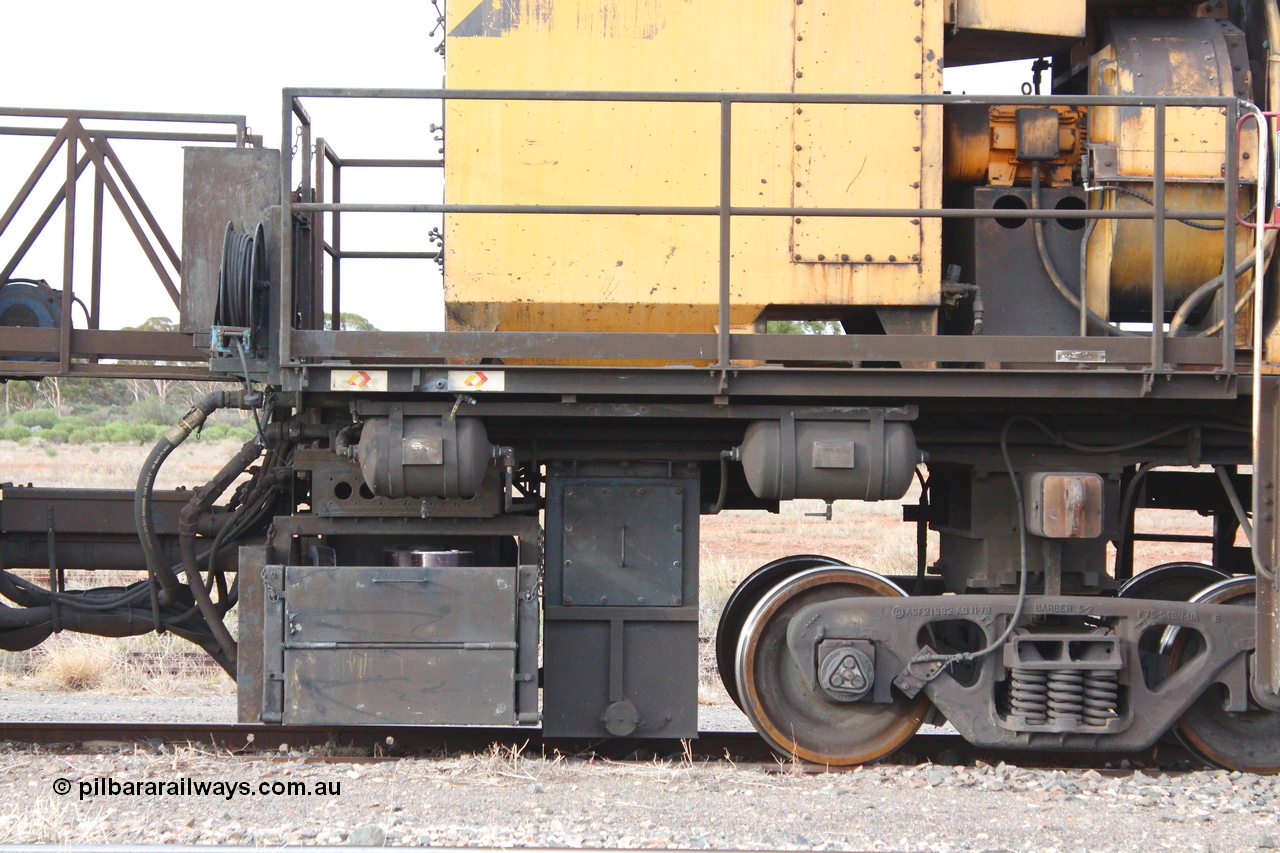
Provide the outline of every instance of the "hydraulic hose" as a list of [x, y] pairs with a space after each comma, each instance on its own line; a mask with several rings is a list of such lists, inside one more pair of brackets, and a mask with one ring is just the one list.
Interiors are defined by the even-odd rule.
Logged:
[[263, 448], [254, 440], [245, 443], [236, 455], [226, 463], [210, 482], [198, 489], [180, 515], [179, 530], [179, 545], [188, 586], [200, 611], [219, 645], [229, 660], [235, 662], [238, 647], [212, 600], [201, 576], [196, 549], [196, 531], [198, 517], [209, 510], [225, 489], [261, 455]]
[[[1170, 336], [1177, 336], [1189, 320], [1191, 315], [1204, 300], [1221, 289], [1224, 283], [1223, 275], [1219, 275], [1198, 288], [1186, 297], [1171, 320], [1169, 332]], [[1234, 313], [1239, 313], [1252, 297], [1255, 283], [1251, 282], [1237, 300]], [[1252, 255], [1237, 266], [1234, 277], [1238, 278], [1256, 267], [1256, 257]], [[1272, 252], [1276, 239], [1276, 231], [1268, 231], [1264, 239], [1263, 251], [1267, 256]], [[1219, 320], [1210, 327], [1196, 333], [1196, 337], [1207, 337], [1215, 334], [1223, 328], [1223, 320]], [[1264, 274], [1269, 263], [1264, 262]], [[1255, 275], [1254, 281], [1259, 277]]]
[[[179, 580], [163, 558], [159, 541], [154, 529], [151, 500], [157, 475], [167, 457], [217, 409], [245, 405], [246, 393], [240, 390], [211, 392], [203, 397], [153, 447], [140, 472], [135, 492], [135, 522], [139, 538], [146, 559], [151, 585], [151, 602], [156, 632], [164, 631], [159, 615], [161, 606], [172, 603], [181, 585]], [[157, 583], [164, 592], [157, 590]]]

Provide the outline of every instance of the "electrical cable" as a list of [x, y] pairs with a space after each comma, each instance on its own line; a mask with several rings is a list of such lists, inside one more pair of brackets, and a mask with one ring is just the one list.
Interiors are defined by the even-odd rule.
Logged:
[[[1005, 422], [1000, 435], [1001, 455], [1014, 492], [1017, 513], [1020, 550], [1020, 576], [1018, 598], [1012, 617], [1001, 635], [980, 651], [946, 654], [923, 654], [913, 657], [907, 666], [912, 674], [926, 682], [931, 680], [953, 663], [977, 660], [1000, 649], [1011, 635], [1024, 610], [1028, 575], [1025, 499], [1011, 457], [1008, 445], [1009, 432], [1015, 423], [1024, 422], [1032, 424], [1057, 444], [1083, 452], [1112, 453], [1132, 449], [1183, 431], [1201, 426], [1197, 424], [1181, 424], [1161, 431], [1141, 439], [1116, 445], [1089, 445], [1070, 441], [1053, 431], [1036, 418], [1019, 414]], [[941, 663], [940, 667], [931, 674], [917, 672], [914, 667], [920, 663]], [[1145, 475], [1145, 469], [1140, 465], [1139, 471]], [[1143, 463], [1148, 469], [1154, 463]], [[1221, 429], [1234, 429], [1227, 425]], [[1133, 482], [1129, 492], [1133, 494]]]
[[[1154, 200], [1147, 196], [1131, 188], [1112, 184], [1099, 184], [1098, 188], [1105, 191], [1112, 191], [1121, 193], [1135, 198], [1154, 208]], [[1225, 225], [1211, 225], [1190, 220], [1178, 219], [1171, 220], [1199, 230], [1221, 232], [1225, 231]], [[1254, 206], [1243, 218], [1247, 219], [1256, 212], [1257, 208], [1256, 202]]]
[[[948, 654], [919, 654], [912, 658], [906, 667], [912, 674], [926, 682], [931, 681], [952, 664], [977, 660], [987, 656], [1002, 648], [1016, 628], [1025, 608], [1028, 582], [1028, 551], [1024, 496], [1008, 448], [1008, 435], [1012, 426], [1020, 420], [1032, 420], [1025, 416], [1015, 416], [1007, 421], [1001, 431], [1000, 441], [1001, 453], [1014, 493], [1017, 514], [1020, 549], [1020, 578], [1016, 604], [1013, 613], [1001, 634], [984, 648], [977, 651]], [[921, 663], [937, 663], [942, 664], [934, 672], [923, 674], [915, 671], [915, 665]]]
[[[1061, 277], [1049, 254], [1043, 231], [1043, 221], [1033, 217], [1032, 222], [1036, 245], [1042, 266], [1056, 290], [1075, 308], [1086, 316], [1088, 323], [1105, 335], [1124, 337], [1142, 337], [1143, 335], [1118, 328], [1088, 308], [1084, 301], [1073, 294]], [[1041, 162], [1033, 162], [1032, 179], [1032, 210], [1040, 210]]]

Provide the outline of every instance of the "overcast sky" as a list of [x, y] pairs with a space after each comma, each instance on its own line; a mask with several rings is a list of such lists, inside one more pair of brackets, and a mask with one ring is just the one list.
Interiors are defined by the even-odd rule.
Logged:
[[[280, 90], [286, 86], [395, 87], [432, 88], [442, 84], [442, 62], [434, 51], [441, 34], [430, 36], [438, 14], [427, 0], [284, 3], [268, 0], [256, 4], [161, 2], [156, 0], [32, 2], [10, 1], [5, 8], [4, 72], [0, 76], [0, 107], [39, 107], [242, 114], [271, 148], [280, 144]], [[431, 262], [348, 262], [344, 264], [344, 309], [358, 311], [384, 329], [440, 328], [442, 321], [438, 276]], [[437, 156], [426, 129], [435, 112], [385, 102], [368, 109], [349, 104], [313, 105], [318, 132], [332, 139], [343, 157]], [[107, 203], [103, 328], [137, 324], [151, 316], [178, 316], [119, 215]], [[174, 143], [119, 142], [115, 148], [175, 246], [180, 247], [182, 153]], [[387, 229], [387, 216], [344, 219], [344, 245], [350, 249], [426, 249], [427, 220]], [[0, 208], [5, 207], [49, 143], [49, 139], [0, 137]], [[431, 182], [420, 174], [367, 173], [343, 178], [349, 197], [360, 191], [390, 195], [376, 200], [431, 200]], [[61, 287], [62, 218], [52, 223], [16, 274], [45, 279]], [[61, 180], [64, 163], [59, 159], [24, 211], [0, 239], [0, 266], [7, 261]], [[1017, 71], [947, 79], [954, 90], [1015, 92], [1028, 73]], [[87, 227], [77, 244], [76, 293], [87, 295], [89, 247]], [[79, 185], [77, 215], [86, 227], [92, 214], [92, 180], [88, 171]], [[0, 125], [57, 124], [0, 118]], [[398, 117], [402, 123], [389, 131], [387, 122]]]

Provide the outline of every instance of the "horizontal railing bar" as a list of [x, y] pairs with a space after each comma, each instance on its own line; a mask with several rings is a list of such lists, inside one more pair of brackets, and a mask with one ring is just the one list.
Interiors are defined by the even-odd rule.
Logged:
[[[85, 134], [95, 138], [118, 139], [132, 139], [162, 141], [217, 142], [236, 142], [241, 138], [234, 134], [190, 133], [150, 131], [107, 130], [87, 128]], [[45, 128], [0, 127], [0, 136], [20, 136], [53, 137], [59, 133], [59, 129]], [[257, 147], [262, 147], [262, 135], [243, 136], [246, 142]]]
[[335, 259], [436, 259], [441, 256], [439, 252], [402, 251], [353, 251], [337, 250], [329, 242], [325, 242], [321, 244], [326, 254]]
[[61, 375], [79, 377], [119, 378], [132, 379], [170, 379], [230, 381], [227, 376], [213, 373], [206, 367], [164, 364], [158, 365], [72, 362], [67, 373], [60, 374], [58, 361], [2, 361], [0, 365], [0, 376], [23, 378]]
[[416, 168], [438, 168], [443, 167], [444, 161], [440, 159], [434, 160], [426, 160], [383, 158], [342, 159], [338, 158], [335, 163], [343, 168], [354, 167], [393, 167]]
[[119, 111], [87, 110], [59, 110], [39, 108], [9, 107], [0, 107], [0, 116], [59, 118], [66, 119], [84, 119], [169, 122], [201, 124], [231, 124], [242, 127], [248, 119], [242, 115], [218, 114]]
[[285, 88], [285, 98], [364, 98], [368, 99], [594, 101], [693, 103], [842, 104], [885, 105], [1031, 105], [1054, 106], [1063, 104], [1085, 106], [1226, 106], [1238, 99], [1227, 96], [1155, 96], [1046, 95], [1038, 96], [883, 94], [849, 93], [738, 93], [704, 92], [479, 89], [316, 88]]
[[[179, 332], [74, 329], [71, 333], [71, 358], [151, 359], [191, 361], [208, 361], [208, 351], [194, 348], [192, 335]], [[0, 331], [0, 356], [58, 356], [60, 352], [60, 330], [55, 328], [7, 327]]]
[[[362, 332], [319, 330], [295, 330], [292, 334], [293, 353], [298, 357], [333, 359], [444, 357], [478, 360], [484, 358], [660, 360], [669, 361], [712, 361], [718, 352], [716, 334], [579, 333], [450, 331], [446, 332]], [[865, 361], [1055, 363], [1079, 370], [1071, 355], [1087, 347], [1096, 367], [1148, 364], [1148, 338], [1003, 337], [835, 335], [732, 335], [733, 358], [743, 360], [858, 362]], [[1220, 346], [1215, 338], [1168, 338], [1167, 343], [1168, 361], [1183, 364], [1218, 364]]]
[[[1147, 210], [1102, 210], [923, 208], [850, 208], [732, 207], [729, 211], [732, 216], [803, 216], [881, 218], [1026, 219], [1080, 220], [1100, 219], [1151, 220], [1155, 212]], [[292, 203], [292, 211], [359, 213], [540, 214], [708, 216], [720, 214], [720, 208], [712, 206], [565, 205], [438, 204], [327, 203]], [[1223, 221], [1226, 215], [1221, 211], [1189, 210], [1170, 210], [1165, 213], [1167, 219]]]

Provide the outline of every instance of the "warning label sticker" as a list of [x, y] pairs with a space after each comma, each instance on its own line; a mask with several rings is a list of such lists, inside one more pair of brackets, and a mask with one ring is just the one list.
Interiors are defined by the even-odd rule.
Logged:
[[462, 392], [500, 392], [505, 390], [505, 374], [502, 370], [490, 371], [448, 371], [448, 390]]
[[330, 391], [353, 391], [384, 392], [388, 390], [388, 372], [384, 370], [332, 370], [331, 375]]

